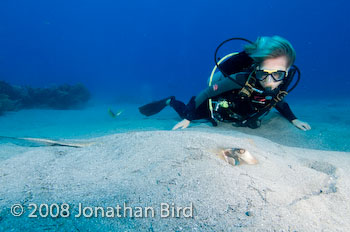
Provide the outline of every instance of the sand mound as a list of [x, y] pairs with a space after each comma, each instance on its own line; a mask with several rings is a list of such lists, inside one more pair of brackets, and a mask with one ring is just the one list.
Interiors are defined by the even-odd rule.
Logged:
[[[184, 131], [154, 131], [122, 133], [93, 139], [95, 143], [89, 147], [79, 148], [55, 147], [31, 147], [14, 156], [0, 159], [0, 230], [12, 229], [25, 230], [32, 228], [39, 230], [76, 230], [83, 231], [94, 230], [105, 231], [109, 230], [188, 231], [210, 231], [257, 230], [261, 231], [282, 230], [317, 231], [315, 230], [344, 231], [350, 230], [350, 209], [349, 205], [350, 175], [347, 170], [350, 165], [349, 153], [333, 152], [286, 147], [261, 138], [237, 133], [231, 136], [190, 130]], [[79, 202], [84, 206], [95, 207], [99, 206], [105, 209], [119, 205], [123, 208], [124, 204], [134, 208], [152, 207], [156, 215], [140, 218], [136, 215], [108, 218], [100, 215], [96, 218], [75, 217], [79, 212]], [[226, 148], [240, 147], [248, 150], [260, 162], [256, 165], [248, 165], [232, 166], [215, 156], [210, 150], [222, 147]], [[29, 218], [29, 203], [44, 204], [70, 204], [70, 216], [55, 218]], [[183, 214], [178, 217], [161, 218], [161, 203], [176, 207], [188, 207], [187, 215]], [[27, 211], [20, 217], [11, 216], [10, 206], [16, 203], [22, 204]], [[193, 218], [187, 218], [189, 212], [193, 212]]]

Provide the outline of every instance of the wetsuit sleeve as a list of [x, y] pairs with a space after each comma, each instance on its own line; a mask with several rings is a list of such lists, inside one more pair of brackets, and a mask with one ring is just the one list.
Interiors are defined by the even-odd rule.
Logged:
[[[236, 89], [241, 89], [242, 87], [237, 83], [233, 81], [229, 78], [225, 78], [221, 78], [221, 79], [210, 86], [206, 88], [206, 89], [199, 93], [195, 99], [195, 108], [197, 108], [204, 102], [208, 99], [219, 95], [225, 92]], [[237, 80], [237, 75], [231, 75], [231, 79], [232, 78]]]
[[287, 102], [283, 101], [279, 102], [278, 102], [275, 108], [288, 120], [291, 122], [292, 120], [297, 119], [297, 118], [291, 110]]

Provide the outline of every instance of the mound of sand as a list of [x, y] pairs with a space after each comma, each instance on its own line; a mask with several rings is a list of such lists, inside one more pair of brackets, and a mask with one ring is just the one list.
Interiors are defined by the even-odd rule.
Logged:
[[[350, 208], [349, 204], [350, 176], [348, 169], [350, 165], [349, 153], [312, 150], [282, 146], [265, 139], [237, 132], [227, 135], [206, 132], [190, 129], [185, 131], [153, 131], [122, 133], [93, 139], [95, 144], [82, 148], [52, 147], [32, 147], [18, 153], [0, 160], [0, 230], [16, 229], [21, 230], [52, 230], [56, 229], [86, 231], [92, 230], [105, 231], [141, 231], [221, 231], [250, 230], [269, 231], [273, 230], [298, 231], [350, 231]], [[140, 218], [126, 216], [110, 218], [99, 216], [95, 218], [73, 217], [79, 213], [79, 202], [84, 206], [107, 208], [125, 204], [131, 207], [153, 207], [156, 216]], [[210, 151], [216, 148], [230, 148], [239, 147], [246, 149], [260, 161], [258, 165], [231, 166], [217, 157]], [[29, 203], [44, 204], [69, 203], [71, 212], [70, 217], [46, 218], [29, 218]], [[160, 212], [162, 203], [177, 207], [192, 207], [193, 217], [187, 218], [186, 216], [162, 218]], [[11, 216], [10, 206], [16, 203], [22, 204], [27, 211], [20, 217]]]

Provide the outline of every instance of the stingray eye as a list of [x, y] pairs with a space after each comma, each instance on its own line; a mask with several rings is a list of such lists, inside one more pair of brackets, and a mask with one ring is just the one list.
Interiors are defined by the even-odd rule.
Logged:
[[237, 153], [241, 154], [245, 153], [245, 149], [239, 148], [234, 148], [236, 149], [232, 149], [234, 153], [236, 153], [237, 155]]
[[230, 149], [226, 149], [228, 150], [224, 150], [223, 152], [225, 156], [229, 156], [231, 154]]

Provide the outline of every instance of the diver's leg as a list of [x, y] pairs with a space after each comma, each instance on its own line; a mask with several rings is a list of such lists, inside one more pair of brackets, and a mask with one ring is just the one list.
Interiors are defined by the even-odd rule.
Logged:
[[195, 108], [195, 100], [194, 102], [195, 97], [192, 97], [188, 104], [186, 105], [182, 102], [175, 99], [176, 98], [171, 99], [170, 104], [170, 105], [179, 115], [182, 119], [186, 118], [187, 116], [187, 119], [192, 120], [206, 119], [210, 118], [210, 113], [208, 105], [208, 101], [203, 102], [198, 108]]
[[175, 99], [175, 97], [170, 100], [169, 104], [179, 115], [182, 119], [184, 119], [186, 115], [186, 105], [182, 102]]
[[182, 102], [178, 100], [176, 100], [174, 96], [172, 96], [158, 101], [147, 104], [143, 106], [139, 107], [139, 111], [143, 114], [147, 116], [150, 116], [155, 114], [159, 112], [168, 105], [169, 105], [177, 112], [179, 116], [183, 119], [187, 116], [191, 116], [190, 120], [206, 119], [210, 118], [210, 113], [208, 105], [208, 101], [203, 102], [196, 110], [195, 107], [194, 97], [192, 97], [190, 101], [187, 105]]
[[195, 113], [196, 116], [195, 119], [207, 119], [211, 118], [210, 110], [209, 109], [209, 105], [208, 101], [203, 102], [196, 110]]

